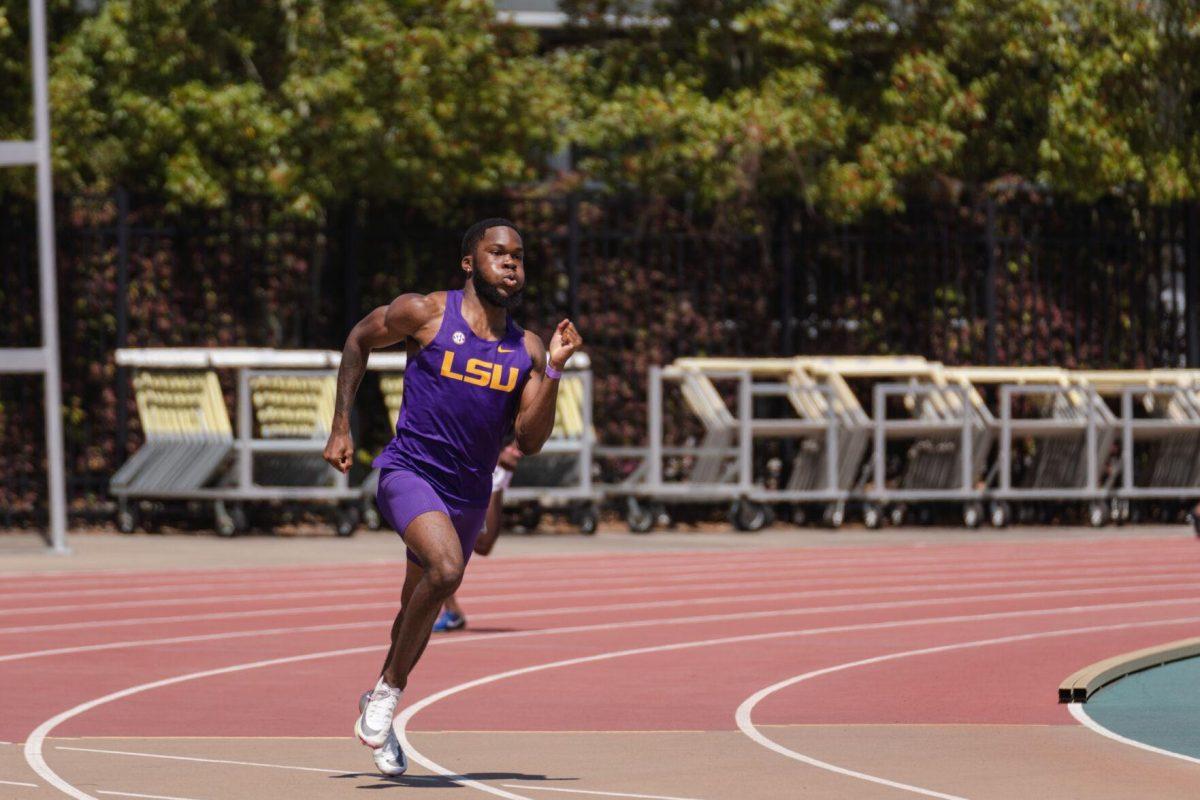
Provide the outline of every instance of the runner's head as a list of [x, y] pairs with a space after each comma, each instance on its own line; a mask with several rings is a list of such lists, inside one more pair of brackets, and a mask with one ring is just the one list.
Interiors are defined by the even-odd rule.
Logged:
[[461, 266], [472, 283], [478, 296], [483, 300], [504, 309], [511, 309], [519, 305], [525, 282], [523, 241], [521, 235], [512, 222], [502, 218], [488, 218], [475, 223], [467, 231], [463, 238]]

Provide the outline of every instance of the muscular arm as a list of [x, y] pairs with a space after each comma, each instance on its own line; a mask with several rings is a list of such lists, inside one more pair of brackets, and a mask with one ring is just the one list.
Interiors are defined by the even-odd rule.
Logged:
[[353, 452], [353, 445], [349, 433], [350, 414], [356, 393], [365, 372], [371, 350], [391, 345], [417, 333], [438, 311], [436, 304], [429, 297], [415, 294], [407, 294], [397, 297], [390, 305], [376, 308], [359, 322], [351, 331], [346, 340], [338, 372], [335, 407], [330, 436], [324, 454], [325, 460], [344, 473], [349, 470]]
[[544, 344], [536, 335], [526, 333], [526, 345], [533, 362], [531, 373], [522, 394], [520, 406], [514, 427], [516, 444], [524, 454], [533, 454], [539, 452], [553, 430], [559, 381], [545, 379], [546, 352]]
[[556, 369], [561, 371], [572, 354], [581, 347], [582, 341], [572, 324], [566, 319], [558, 325], [548, 350], [537, 335], [526, 332], [526, 346], [533, 362], [531, 374], [522, 393], [519, 410], [515, 423], [516, 445], [526, 455], [539, 452], [551, 434], [554, 424], [559, 381], [545, 377], [545, 367], [548, 362]]

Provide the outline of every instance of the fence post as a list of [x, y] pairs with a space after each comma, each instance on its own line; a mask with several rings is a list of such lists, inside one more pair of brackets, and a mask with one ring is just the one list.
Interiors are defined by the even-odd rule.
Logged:
[[792, 242], [793, 208], [790, 202], [785, 199], [778, 206], [777, 236], [779, 243], [779, 259], [781, 279], [781, 327], [780, 332], [782, 353], [789, 356], [796, 354], [795, 339], [795, 321], [794, 288], [795, 280]]
[[1187, 366], [1194, 369], [1200, 366], [1200, 201], [1194, 201], [1187, 207], [1185, 219], [1185, 318], [1187, 349]]
[[581, 235], [578, 210], [579, 202], [579, 195], [573, 192], [568, 197], [567, 203], [568, 223], [568, 238], [566, 255], [568, 278], [568, 300], [569, 318], [577, 322], [579, 317], [579, 306], [580, 260], [579, 256]]
[[994, 199], [989, 195], [986, 200], [985, 246], [987, 251], [986, 259], [985, 300], [986, 326], [986, 337], [985, 341], [987, 364], [997, 364], [996, 326], [998, 313], [996, 291], [996, 279], [998, 266], [995, 209]]
[[352, 199], [344, 205], [343, 235], [344, 239], [342, 272], [343, 276], [343, 309], [344, 315], [343, 338], [358, 323], [361, 313], [361, 290], [358, 271], [359, 247], [361, 234], [359, 222], [358, 203]]
[[[117, 269], [117, 349], [127, 347], [128, 332], [129, 244], [130, 233], [129, 218], [129, 194], [123, 186], [116, 189], [117, 213], [117, 242], [118, 252]], [[129, 371], [127, 367], [117, 367], [117, 388], [116, 453], [118, 463], [124, 463], [128, 453], [128, 414], [129, 392]]]

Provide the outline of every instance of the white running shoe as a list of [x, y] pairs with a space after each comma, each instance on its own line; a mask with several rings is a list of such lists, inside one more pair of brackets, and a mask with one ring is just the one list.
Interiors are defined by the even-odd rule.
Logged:
[[[408, 763], [407, 758], [401, 747], [393, 729], [389, 725], [389, 735], [385, 744], [381, 747], [373, 749], [373, 757], [376, 765], [380, 772], [386, 776], [395, 777], [402, 775], [407, 771]], [[361, 695], [359, 703], [360, 714], [364, 711], [372, 695], [372, 691], [368, 690]]]
[[401, 694], [400, 690], [383, 684], [381, 680], [368, 696], [367, 702], [355, 724], [355, 734], [362, 743], [374, 749], [383, 747], [392, 731], [392, 719]]

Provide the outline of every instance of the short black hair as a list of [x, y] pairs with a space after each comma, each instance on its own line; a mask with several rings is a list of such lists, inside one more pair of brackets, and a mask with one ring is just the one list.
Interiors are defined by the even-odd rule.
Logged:
[[512, 221], [504, 218], [488, 218], [478, 221], [469, 227], [462, 240], [462, 258], [472, 254], [475, 248], [482, 239], [488, 229], [495, 227], [508, 227], [514, 229], [520, 237], [520, 231]]

